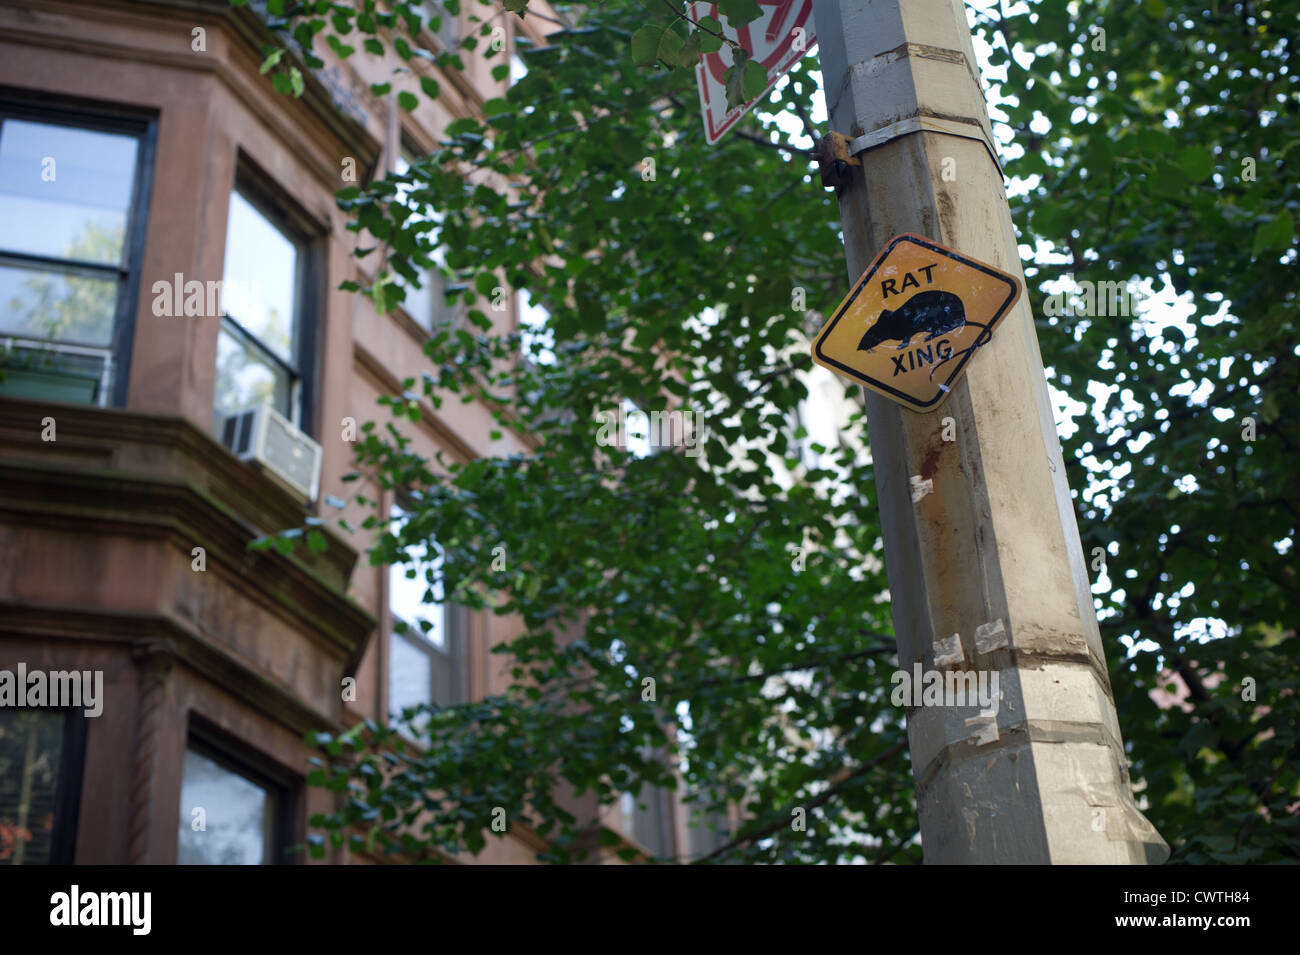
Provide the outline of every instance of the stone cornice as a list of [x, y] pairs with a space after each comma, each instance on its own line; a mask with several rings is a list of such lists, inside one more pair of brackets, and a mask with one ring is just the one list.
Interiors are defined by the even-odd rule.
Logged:
[[[191, 52], [184, 41], [192, 27], [215, 18], [223, 18], [251, 59], [259, 54], [263, 40], [270, 40], [271, 33], [252, 10], [231, 8], [226, 0], [102, 0], [94, 5], [94, 17], [130, 26], [164, 17], [178, 22], [178, 42], [174, 52], [115, 43], [103, 37], [82, 39], [26, 26], [7, 25], [4, 38], [27, 46], [66, 50], [100, 58], [110, 57], [137, 63], [146, 58], [150, 64], [215, 74], [259, 119], [281, 132], [317, 177], [333, 191], [341, 186], [338, 163], [327, 163], [294, 126], [286, 124], [284, 111], [275, 109], [271, 92], [259, 95], [246, 71], [238, 64], [209, 54]], [[377, 167], [383, 143], [359, 121], [339, 110], [326, 86], [311, 71], [303, 67], [304, 95], [294, 102], [304, 105], [319, 127], [313, 134], [319, 144], [322, 132], [332, 137], [357, 159], [362, 181]], [[49, 0], [40, 9], [41, 14], [85, 17], [86, 3], [75, 0]], [[30, 1], [0, 0], [0, 8], [15, 7], [29, 13]]]
[[168, 614], [109, 611], [89, 611], [0, 601], [0, 635], [54, 644], [60, 641], [121, 645], [135, 653], [144, 647], [163, 654], [209, 678], [213, 683], [279, 723], [302, 735], [314, 731], [341, 732], [343, 727], [335, 717], [312, 708], [282, 686], [270, 680], [200, 634], [193, 626]]
[[[72, 530], [78, 533], [163, 538], [187, 555], [195, 545], [205, 547], [209, 571], [229, 575], [252, 598], [344, 659], [350, 673], [358, 664], [377, 620], [344, 594], [357, 553], [335, 534], [322, 527], [329, 547], [324, 554], [312, 554], [299, 546], [291, 556], [247, 550], [249, 541], [265, 532], [301, 525], [308, 512], [266, 476], [242, 462], [184, 419], [81, 406], [0, 399], [0, 517], [11, 523]], [[40, 441], [41, 420], [48, 415], [56, 420], [56, 441]]]
[[[0, 397], [0, 461], [12, 465], [24, 460], [47, 470], [56, 462], [58, 468], [121, 472], [190, 481], [199, 492], [212, 497], [221, 509], [237, 515], [259, 534], [301, 525], [311, 512], [277, 484], [237, 458], [213, 438], [183, 418], [109, 408]], [[330, 548], [322, 555], [303, 555], [312, 570], [338, 589], [347, 587], [358, 552], [334, 532], [322, 526]], [[41, 441], [42, 419], [48, 416], [56, 420], [56, 442]], [[138, 452], [140, 465], [124, 460], [131, 451]]]

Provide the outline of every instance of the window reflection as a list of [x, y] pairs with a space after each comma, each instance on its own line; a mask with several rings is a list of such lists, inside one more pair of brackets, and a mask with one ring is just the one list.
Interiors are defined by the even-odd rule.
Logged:
[[0, 114], [0, 365], [5, 370], [0, 392], [30, 399], [106, 403], [114, 374], [113, 346], [120, 291], [128, 276], [130, 252], [125, 240], [136, 195], [136, 171], [141, 145], [137, 136]]
[[[272, 858], [273, 795], [265, 788], [226, 768], [202, 753], [188, 748], [185, 757], [182, 782], [178, 850], [178, 864], [256, 865], [277, 861]], [[197, 818], [202, 818], [203, 829], [195, 829]], [[202, 817], [196, 816], [195, 809], [203, 809]]]
[[45, 864], [50, 862], [56, 818], [56, 800], [64, 738], [65, 714], [56, 710], [20, 709], [0, 708], [0, 865]]
[[218, 344], [214, 408], [219, 417], [261, 404], [269, 404], [293, 422], [299, 420], [297, 359], [300, 247], [238, 191], [231, 194], [222, 285], [223, 322]]
[[117, 265], [123, 260], [123, 245], [134, 180], [138, 143], [133, 136], [6, 118], [0, 131], [0, 249], [42, 256]]

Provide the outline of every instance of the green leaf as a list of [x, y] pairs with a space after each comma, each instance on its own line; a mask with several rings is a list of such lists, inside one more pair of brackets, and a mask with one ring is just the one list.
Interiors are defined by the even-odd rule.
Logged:
[[766, 69], [758, 61], [748, 60], [745, 65], [743, 80], [743, 89], [745, 101], [751, 101], [760, 97], [768, 85], [768, 75]]
[[1260, 225], [1255, 232], [1252, 250], [1252, 257], [1257, 257], [1269, 250], [1285, 250], [1290, 247], [1294, 234], [1294, 225], [1291, 215], [1284, 211], [1274, 218]]
[[304, 79], [300, 70], [295, 67], [291, 67], [289, 73], [291, 87], [294, 97], [301, 97], [305, 89]]
[[445, 129], [445, 134], [450, 137], [456, 137], [466, 133], [474, 133], [481, 129], [479, 122], [475, 119], [470, 117], [463, 117], [450, 122]]
[[421, 88], [426, 95], [432, 99], [438, 98], [439, 94], [439, 85], [432, 77], [426, 76], [420, 76], [420, 82]]
[[400, 107], [407, 112], [412, 112], [419, 106], [419, 101], [417, 97], [408, 91], [401, 91], [398, 95], [398, 102]]
[[260, 74], [265, 75], [279, 63], [285, 52], [285, 48], [280, 48], [268, 55], [263, 61], [259, 69]]
[[762, 14], [761, 9], [756, 0], [720, 0], [717, 6], [732, 28], [736, 29], [760, 18]]
[[732, 66], [725, 75], [726, 104], [729, 109], [742, 105], [747, 102], [744, 88], [745, 68], [749, 60], [748, 52], [742, 48], [735, 52], [735, 59]]
[[631, 53], [632, 59], [638, 66], [649, 66], [654, 63], [658, 54], [659, 44], [665, 32], [662, 26], [655, 24], [646, 24], [637, 30], [633, 35], [631, 41]]
[[679, 63], [679, 55], [683, 47], [683, 38], [676, 30], [669, 28], [662, 33], [657, 49], [657, 58], [667, 64], [672, 65]]
[[1215, 166], [1213, 156], [1209, 149], [1201, 146], [1189, 146], [1179, 152], [1176, 161], [1191, 182], [1198, 183], [1206, 179], [1213, 173]]
[[677, 63], [681, 66], [689, 68], [695, 65], [701, 54], [703, 33], [697, 30], [692, 32], [680, 50]]
[[341, 59], [346, 59], [355, 53], [355, 48], [340, 41], [336, 35], [331, 33], [327, 36], [326, 41], [331, 50]]

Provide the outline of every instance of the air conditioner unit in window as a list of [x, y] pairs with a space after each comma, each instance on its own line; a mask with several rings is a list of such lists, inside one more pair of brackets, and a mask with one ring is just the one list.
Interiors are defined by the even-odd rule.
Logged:
[[308, 503], [315, 500], [319, 490], [322, 456], [322, 447], [268, 405], [260, 405], [227, 415], [222, 420], [221, 437], [223, 442], [241, 460], [254, 462], [286, 489]]

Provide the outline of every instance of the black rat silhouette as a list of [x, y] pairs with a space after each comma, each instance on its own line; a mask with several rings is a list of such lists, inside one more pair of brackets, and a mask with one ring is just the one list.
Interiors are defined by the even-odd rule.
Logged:
[[886, 341], [898, 341], [897, 349], [906, 348], [914, 336], [926, 334], [924, 341], [931, 341], [939, 335], [964, 327], [966, 323], [964, 307], [959, 297], [951, 292], [940, 290], [928, 290], [916, 294], [895, 310], [883, 310], [878, 319], [866, 332], [859, 343], [858, 350], [871, 350]]

